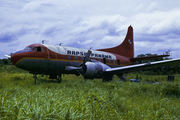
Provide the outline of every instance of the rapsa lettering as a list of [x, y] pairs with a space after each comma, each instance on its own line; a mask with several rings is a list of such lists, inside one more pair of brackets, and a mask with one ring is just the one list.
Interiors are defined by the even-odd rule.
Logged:
[[[86, 56], [87, 52], [83, 52], [75, 51], [67, 50], [67, 54], [70, 55], [84, 56]], [[91, 57], [103, 58], [107, 58], [111, 59], [112, 58], [111, 55], [107, 55], [101, 54], [91, 53]]]

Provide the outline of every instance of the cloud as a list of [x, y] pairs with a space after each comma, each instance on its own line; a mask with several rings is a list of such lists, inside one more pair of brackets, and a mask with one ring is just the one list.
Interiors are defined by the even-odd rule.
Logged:
[[142, 4], [138, 5], [135, 9], [135, 11], [138, 11], [143, 9], [144, 6], [145, 5]]
[[18, 45], [18, 49], [23, 48], [29, 44], [36, 43], [41, 43], [41, 40], [48, 40], [47, 43], [50, 44], [57, 44], [62, 43], [66, 46], [86, 48], [88, 49], [92, 46], [94, 50], [95, 49], [111, 47], [118, 45], [123, 41], [126, 35], [127, 29], [129, 25], [132, 25], [134, 29], [135, 53], [136, 54], [147, 52], [147, 53], [152, 52], [159, 53], [167, 49], [172, 49], [173, 55], [177, 55], [178, 49], [177, 44], [180, 40], [180, 15], [179, 17], [180, 10], [178, 5], [179, 1], [170, 2], [161, 0], [157, 1], [144, 1], [138, 0], [135, 2], [129, 1], [131, 0], [123, 1], [122, 0], [111, 2], [113, 1], [104, 0], [94, 1], [96, 0], [88, 1], [79, 1], [81, 0], [73, 1], [42, 0], [22, 1], [18, 0], [16, 1], [2, 1], [0, 2], [2, 6], [0, 10], [1, 14], [0, 19], [0, 44], [7, 46], [8, 48], [9, 44], [4, 44], [12, 42], [19, 44], [13, 47], [11, 46], [7, 52], [15, 51]]
[[156, 11], [158, 7], [158, 3], [157, 2], [153, 2], [148, 6], [148, 10], [149, 12]]
[[0, 33], [0, 42], [8, 42], [15, 41], [19, 38], [26, 34], [33, 33], [31, 32], [36, 33], [37, 31], [38, 30], [31, 28], [25, 28], [23, 27], [15, 30], [11, 30], [9, 29]]
[[92, 44], [93, 40], [87, 40], [83, 42], [77, 41], [77, 43], [83, 45]]

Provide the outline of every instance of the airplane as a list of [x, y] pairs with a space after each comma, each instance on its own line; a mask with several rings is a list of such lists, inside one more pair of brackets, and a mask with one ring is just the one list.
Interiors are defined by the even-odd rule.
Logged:
[[103, 82], [112, 80], [113, 75], [117, 75], [120, 79], [125, 81], [126, 79], [122, 74], [134, 71], [150, 69], [160, 66], [175, 64], [180, 64], [180, 59], [163, 60], [163, 61], [145, 63], [141, 64], [137, 64], [137, 60], [145, 60], [166, 57], [170, 55], [161, 55], [145, 57], [134, 57], [134, 50], [133, 31], [133, 27], [129, 26], [126, 36], [123, 42], [119, 45], [115, 47], [110, 48], [93, 50], [89, 49], [89, 50], [78, 48], [46, 44], [33, 44], [29, 45], [22, 50], [15, 52], [12, 56], [6, 55], [4, 56], [10, 58], [14, 65], [19, 68], [26, 70], [33, 74], [34, 74], [35, 82], [36, 85], [37, 74], [49, 75], [49, 79], [57, 79], [58, 83], [62, 82], [61, 74], [69, 74], [82, 75], [85, 81], [87, 79], [102, 78]]

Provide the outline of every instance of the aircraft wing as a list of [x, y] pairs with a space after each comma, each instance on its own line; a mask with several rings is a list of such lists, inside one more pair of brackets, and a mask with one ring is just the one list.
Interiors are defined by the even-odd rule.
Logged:
[[122, 67], [111, 68], [106, 70], [105, 73], [112, 74], [123, 74], [129, 72], [143, 70], [155, 68], [161, 66], [172, 65], [176, 65], [180, 64], [180, 58], [176, 59], [166, 60], [161, 61], [153, 62], [146, 63], [133, 65]]

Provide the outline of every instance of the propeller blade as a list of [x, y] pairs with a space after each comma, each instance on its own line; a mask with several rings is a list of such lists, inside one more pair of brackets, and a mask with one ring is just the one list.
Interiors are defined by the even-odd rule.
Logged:
[[82, 68], [83, 67], [78, 67], [70, 66], [66, 66], [65, 70], [73, 71], [74, 70], [79, 72], [79, 74], [83, 76], [85, 82], [87, 82], [84, 76], [80, 71]]
[[11, 56], [9, 55], [4, 55], [4, 57], [11, 58]]
[[83, 62], [82, 66], [78, 67], [70, 66], [66, 66], [65, 70], [74, 71], [72, 70], [76, 71], [80, 72], [78, 73], [81, 74], [83, 76], [85, 83], [86, 81], [86, 80], [84, 76], [84, 72], [86, 68], [85, 65], [85, 64], [89, 59], [91, 54], [91, 50], [88, 50], [88, 51], [83, 61]]
[[82, 67], [84, 68], [85, 64], [89, 59], [91, 54], [91, 50], [88, 50], [88, 51], [83, 61], [83, 63]]

